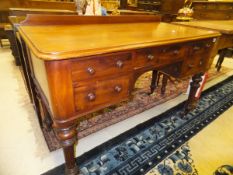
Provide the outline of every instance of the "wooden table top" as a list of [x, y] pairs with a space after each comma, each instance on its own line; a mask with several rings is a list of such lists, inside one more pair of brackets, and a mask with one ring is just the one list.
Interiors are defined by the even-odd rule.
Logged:
[[30, 48], [37, 57], [46, 60], [58, 60], [93, 55], [141, 48], [161, 45], [205, 38], [220, 36], [218, 32], [192, 28], [179, 25], [170, 24], [158, 22], [148, 22], [146, 23], [128, 23], [106, 24], [93, 24], [71, 25], [58, 25], [36, 26], [20, 26], [19, 31], [21, 35], [27, 43]]
[[214, 30], [218, 31], [224, 34], [233, 34], [233, 20], [209, 20], [205, 21], [198, 21], [182, 22], [174, 22], [175, 24], [179, 24], [187, 26], [195, 27], [200, 28]]

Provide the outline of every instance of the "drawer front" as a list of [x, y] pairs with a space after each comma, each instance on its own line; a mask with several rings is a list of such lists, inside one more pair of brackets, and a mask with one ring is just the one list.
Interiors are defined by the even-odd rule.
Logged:
[[219, 41], [219, 46], [221, 49], [224, 48], [233, 47], [233, 35], [232, 34], [230, 35], [222, 34], [222, 35]]
[[199, 42], [196, 42], [189, 44], [189, 52], [188, 56], [184, 62], [182, 67], [182, 74], [186, 76], [191, 75], [197, 72], [204, 71], [205, 71], [208, 66], [207, 63], [208, 59], [209, 61], [210, 52], [214, 44], [212, 41], [212, 38], [211, 40], [207, 40]]
[[188, 60], [183, 63], [183, 67], [182, 71], [185, 76], [191, 75], [197, 72], [204, 71], [205, 71], [206, 65], [208, 59], [206, 58], [207, 54], [203, 54], [205, 53], [201, 54], [197, 54], [192, 56], [188, 58]]
[[74, 88], [75, 94], [75, 102], [76, 110], [80, 112], [88, 110], [95, 110], [101, 107], [106, 107], [119, 102], [128, 97], [129, 93], [130, 77], [132, 76], [126, 75], [118, 77], [109, 79], [99, 80], [87, 83], [83, 83], [81, 86]]
[[179, 77], [181, 73], [181, 67], [182, 69], [181, 65], [182, 67], [182, 62], [178, 62], [171, 65], [168, 65], [162, 68], [161, 71], [173, 76], [174, 77]]
[[143, 49], [136, 51], [136, 58], [134, 59], [134, 63], [133, 63], [135, 68], [139, 68], [143, 66], [154, 66], [163, 64], [167, 64], [178, 61], [184, 57], [187, 49], [185, 46], [177, 45], [167, 47], [167, 46], [162, 47], [158, 47], [149, 49]]
[[108, 76], [112, 75], [126, 72], [131, 70], [132, 68], [132, 61], [131, 54], [129, 53], [125, 53], [123, 54], [118, 54], [106, 56], [102, 56], [94, 57], [80, 61], [73, 61], [72, 64], [72, 78], [74, 82], [82, 80], [84, 80], [96, 78], [102, 76], [108, 75]]
[[199, 54], [199, 55], [204, 54], [207, 52], [211, 51], [209, 50], [213, 47], [213, 43], [214, 44], [212, 39], [207, 39], [209, 40], [205, 40], [198, 42], [194, 42], [190, 44], [189, 45], [189, 56], [191, 56]]
[[159, 49], [159, 63], [170, 63], [178, 60], [183, 59], [184, 55], [185, 56], [187, 49], [187, 47], [179, 45], [176, 45], [168, 47], [163, 48], [163, 47]]

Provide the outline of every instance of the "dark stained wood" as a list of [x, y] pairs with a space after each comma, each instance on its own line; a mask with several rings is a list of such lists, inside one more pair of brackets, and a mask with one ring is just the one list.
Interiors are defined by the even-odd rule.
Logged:
[[181, 9], [184, 5], [185, 0], [163, 0], [161, 4], [161, 13], [170, 14], [177, 14], [179, 9]]
[[15, 63], [17, 66], [21, 64], [20, 62], [19, 53], [17, 46], [17, 43], [13, 28], [11, 27], [13, 26], [7, 25], [6, 24], [4, 31], [5, 29], [5, 33], [7, 34], [10, 44], [10, 47], [15, 60]]
[[158, 70], [157, 72], [157, 70], [153, 70], [152, 73], [152, 78], [150, 88], [151, 89], [150, 94], [152, 94], [156, 88], [157, 86]]
[[200, 86], [200, 82], [202, 81], [202, 77], [203, 73], [197, 73], [199, 74], [195, 74], [192, 78], [192, 82], [190, 84], [190, 90], [188, 99], [186, 105], [185, 103], [184, 114], [185, 115], [190, 111], [195, 108], [197, 103], [197, 99], [195, 97], [197, 91]]
[[226, 20], [233, 19], [233, 2], [225, 1], [194, 1], [193, 0], [192, 7], [194, 11], [194, 17], [195, 19], [204, 20]]
[[217, 71], [220, 71], [222, 63], [223, 63], [225, 55], [226, 55], [227, 51], [227, 49], [223, 49], [219, 51], [219, 56], [218, 60], [216, 64]]
[[[160, 22], [156, 16], [135, 16], [134, 18], [128, 17], [124, 18], [120, 16], [99, 17], [55, 16], [49, 16], [46, 21], [42, 17], [35, 15], [28, 18], [19, 28], [19, 33], [26, 45], [28, 60], [30, 80], [32, 79], [32, 86], [38, 93], [45, 95], [32, 94], [38, 96], [45, 96], [46, 100], [41, 97], [41, 102], [48, 106], [47, 109], [51, 109], [51, 116], [53, 123], [53, 127], [60, 142], [63, 147], [66, 163], [66, 173], [70, 175], [78, 174], [78, 172], [74, 157], [74, 145], [77, 139], [77, 132], [76, 128], [80, 119], [85, 115], [103, 108], [120, 102], [129, 98], [138, 77], [147, 71], [156, 70], [161, 70], [168, 73], [176, 77], [184, 77], [196, 74], [193, 78], [194, 82], [185, 111], [190, 111], [190, 106], [194, 100], [193, 94], [195, 94], [197, 89], [197, 79], [199, 82], [199, 76], [209, 68], [206, 63], [210, 62], [211, 55], [214, 48], [216, 39], [220, 34], [216, 32], [163, 23]], [[204, 61], [201, 65], [199, 61]]]
[[165, 93], [168, 80], [169, 77], [167, 76], [169, 75], [163, 74], [162, 85], [161, 90], [161, 94], [164, 95]]

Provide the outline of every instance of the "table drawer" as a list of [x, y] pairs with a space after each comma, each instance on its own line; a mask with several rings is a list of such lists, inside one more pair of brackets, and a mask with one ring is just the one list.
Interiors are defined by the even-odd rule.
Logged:
[[104, 106], [106, 107], [119, 102], [123, 99], [125, 99], [128, 97], [129, 93], [130, 77], [132, 76], [126, 75], [118, 77], [94, 81], [85, 84], [83, 81], [82, 85], [74, 88], [75, 96], [75, 103], [76, 109], [77, 111], [90, 110], [95, 110], [99, 108]]
[[220, 39], [218, 45], [219, 43], [219, 48], [221, 49], [226, 48], [233, 47], [233, 35], [222, 34], [222, 35]]
[[182, 45], [183, 46], [179, 45], [173, 45], [173, 46], [162, 48], [164, 47], [159, 48], [159, 62], [164, 63], [164, 62], [168, 63], [179, 60], [180, 59], [184, 57], [188, 48], [186, 46]]
[[199, 55], [195, 55], [190, 58], [189, 59], [189, 60], [183, 63], [182, 70], [182, 74], [186, 76], [191, 75], [197, 72], [204, 71], [205, 71], [206, 65], [206, 60], [209, 60], [206, 58], [206, 54], [202, 55], [203, 56]]
[[198, 42], [190, 43], [189, 46], [189, 51], [188, 55], [183, 64], [182, 69], [182, 74], [186, 76], [191, 75], [197, 72], [205, 72], [208, 66], [207, 63], [208, 59], [210, 56], [210, 52], [214, 44], [211, 38], [207, 40], [205, 40]]
[[213, 39], [207, 39], [209, 40], [204, 40], [200, 42], [195, 42], [188, 45], [190, 46], [189, 53], [189, 58], [190, 56], [192, 57], [194, 55], [199, 55], [201, 56], [202, 54], [206, 54], [206, 52], [209, 52], [211, 48], [212, 48], [214, 44], [212, 40]]
[[136, 53], [136, 57], [134, 61], [134, 67], [139, 68], [142, 66], [147, 65], [158, 65], [162, 64], [171, 63], [183, 58], [185, 55], [187, 48], [186, 46], [176, 45], [172, 45], [174, 46], [153, 47], [155, 48], [147, 49], [142, 49], [137, 51]]
[[72, 78], [74, 82], [82, 80], [91, 79], [102, 76], [123, 73], [132, 69], [132, 61], [131, 54], [129, 53], [123, 53], [121, 54], [117, 54], [104, 56], [92, 57], [89, 58], [81, 61], [80, 60], [74, 61], [72, 63]]

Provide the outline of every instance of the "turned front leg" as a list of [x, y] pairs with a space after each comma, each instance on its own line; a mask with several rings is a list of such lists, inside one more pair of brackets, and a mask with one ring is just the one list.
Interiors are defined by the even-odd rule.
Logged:
[[190, 90], [187, 102], [186, 103], [184, 109], [184, 114], [186, 114], [190, 111], [196, 107], [196, 103], [197, 101], [195, 97], [197, 91], [200, 86], [200, 82], [202, 81], [202, 75], [204, 74], [200, 73], [197, 73], [199, 74], [195, 74], [192, 78], [192, 80], [190, 84]]
[[65, 175], [78, 175], [79, 173], [78, 168], [76, 164], [75, 155], [75, 144], [77, 141], [77, 126], [75, 123], [74, 125], [64, 128], [55, 128], [56, 133], [61, 145], [63, 148], [64, 155], [65, 159]]

